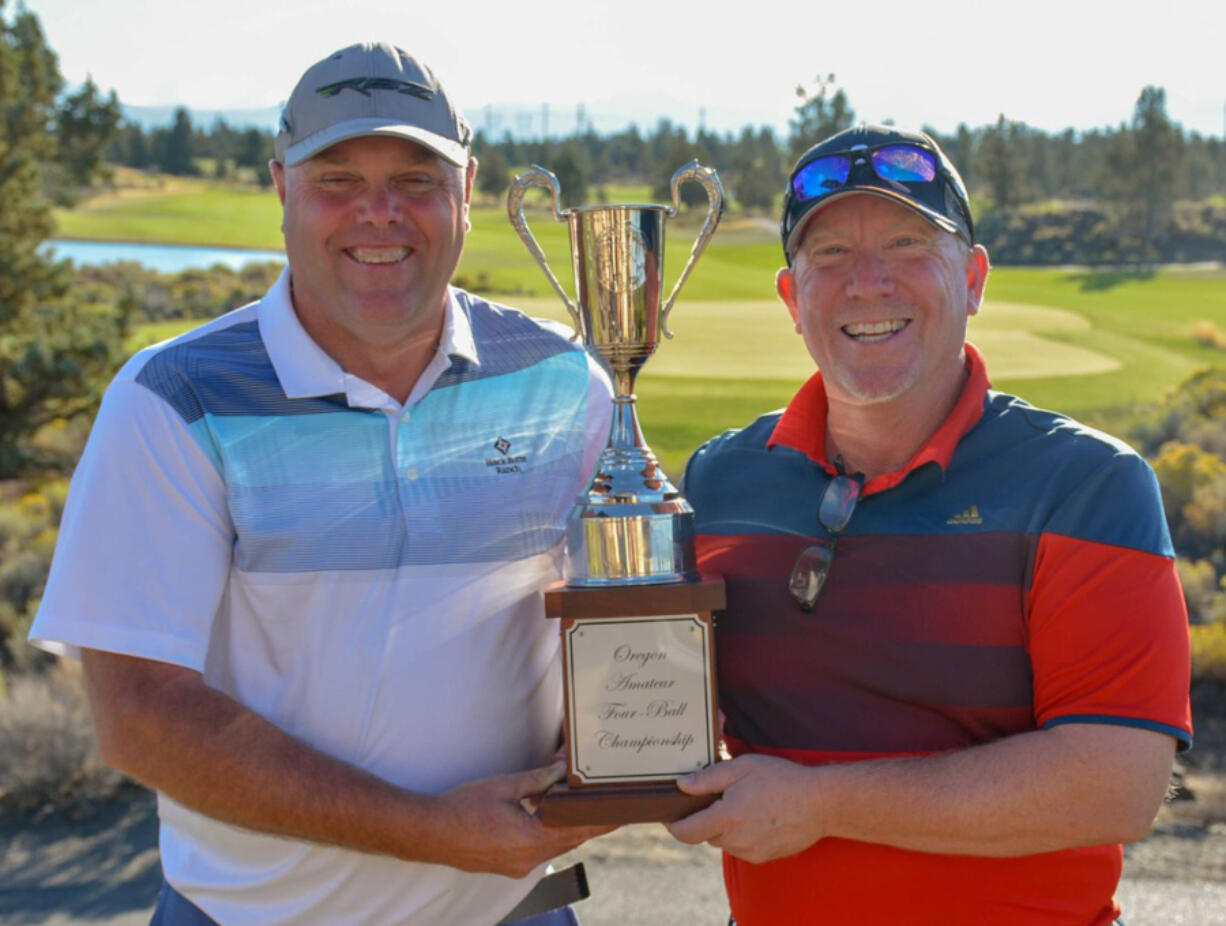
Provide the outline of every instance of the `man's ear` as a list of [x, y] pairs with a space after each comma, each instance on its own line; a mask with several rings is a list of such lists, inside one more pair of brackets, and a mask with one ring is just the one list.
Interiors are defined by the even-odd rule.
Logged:
[[286, 184], [285, 169], [283, 164], [275, 159], [269, 159], [268, 166], [280, 203], [284, 206], [286, 197]]
[[987, 250], [981, 245], [977, 244], [971, 248], [967, 255], [966, 267], [968, 292], [967, 311], [968, 316], [977, 314], [981, 306], [987, 280], [990, 270], [990, 263]]
[[478, 160], [471, 155], [465, 169], [465, 187], [464, 196], [465, 230], [470, 232], [472, 227], [470, 215], [469, 213], [476, 174], [478, 169]]
[[786, 306], [793, 321], [795, 330], [799, 333], [800, 329], [799, 317], [796, 298], [796, 280], [794, 270], [789, 267], [783, 267], [777, 272], [776, 281], [776, 287], [777, 293]]
[[465, 203], [471, 202], [472, 193], [479, 163], [476, 157], [470, 157], [465, 169]]

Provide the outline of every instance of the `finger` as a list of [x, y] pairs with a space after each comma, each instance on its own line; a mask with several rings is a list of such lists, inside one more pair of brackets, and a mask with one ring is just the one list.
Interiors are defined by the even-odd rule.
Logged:
[[572, 826], [556, 828], [551, 828], [552, 832], [556, 833], [560, 843], [564, 847], [563, 851], [568, 851], [594, 838], [605, 835], [617, 829], [617, 825], [602, 825], [598, 826]]
[[508, 786], [514, 799], [533, 798], [540, 797], [550, 786], [564, 778], [566, 774], [566, 767], [565, 762], [555, 762], [548, 766], [529, 770], [508, 776]]
[[702, 794], [723, 793], [744, 774], [735, 760], [715, 764], [687, 775], [677, 780], [678, 787], [685, 793], [696, 795]]
[[722, 835], [723, 822], [716, 805], [665, 825], [669, 832], [679, 841], [689, 844], [696, 844], [716, 840]]

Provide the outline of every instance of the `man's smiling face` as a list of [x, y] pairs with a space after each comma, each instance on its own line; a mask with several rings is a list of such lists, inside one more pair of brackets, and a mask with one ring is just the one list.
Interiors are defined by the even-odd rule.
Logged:
[[327, 350], [335, 340], [385, 348], [441, 324], [449, 282], [460, 258], [465, 238], [475, 161], [467, 169], [455, 167], [413, 142], [394, 137], [370, 136], [342, 141], [294, 168], [273, 164], [274, 180], [284, 208], [283, 227], [296, 307], [305, 327]]
[[962, 352], [968, 316], [977, 312], [987, 272], [986, 252], [979, 247], [969, 249], [957, 237], [934, 226], [910, 208], [876, 195], [859, 193], [832, 202], [809, 221], [792, 266], [779, 271], [778, 289], [820, 370], [830, 399], [860, 405], [901, 399], [941, 402], [962, 374]]

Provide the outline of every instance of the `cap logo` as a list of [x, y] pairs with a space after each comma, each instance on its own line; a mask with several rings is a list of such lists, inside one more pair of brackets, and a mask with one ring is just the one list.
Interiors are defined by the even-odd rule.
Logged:
[[372, 90], [393, 90], [399, 93], [414, 96], [424, 100], [432, 100], [436, 92], [430, 87], [416, 82], [380, 77], [359, 77], [340, 81], [317, 88], [316, 93], [322, 97], [329, 98], [337, 95], [348, 88], [369, 97]]

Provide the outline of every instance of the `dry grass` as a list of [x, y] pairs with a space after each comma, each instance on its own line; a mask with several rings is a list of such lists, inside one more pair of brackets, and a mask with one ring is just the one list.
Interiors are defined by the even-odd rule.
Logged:
[[64, 661], [45, 673], [10, 676], [0, 696], [0, 812], [28, 812], [49, 808], [66, 808], [111, 797], [126, 781], [124, 776], [103, 764], [98, 757], [92, 723], [79, 665], [74, 661]]
[[1207, 681], [1226, 682], [1226, 623], [1215, 622], [1207, 624], [1195, 624], [1190, 627], [1192, 668], [1192, 677], [1194, 681]]
[[1191, 334], [1194, 341], [1203, 345], [1220, 350], [1226, 350], [1226, 335], [1213, 322], [1205, 320], [1197, 322], [1191, 327]]

